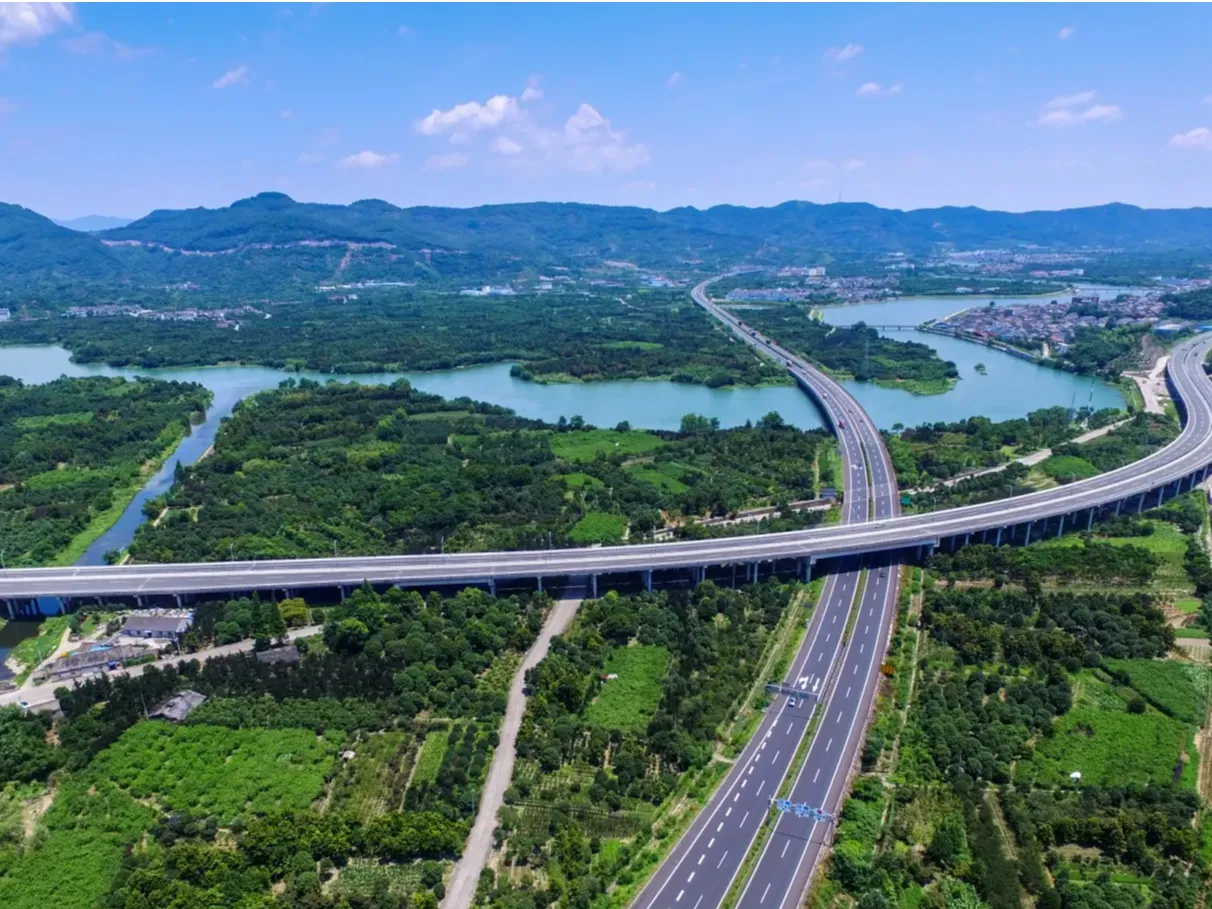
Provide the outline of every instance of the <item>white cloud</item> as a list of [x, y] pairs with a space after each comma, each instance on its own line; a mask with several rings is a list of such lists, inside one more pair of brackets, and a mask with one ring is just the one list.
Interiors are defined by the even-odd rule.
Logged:
[[1057, 34], [1057, 37], [1062, 40], [1066, 40], [1072, 37], [1077, 32], [1077, 28], [1074, 26], [1065, 26], [1060, 29]]
[[891, 84], [886, 88], [880, 84], [875, 82], [865, 82], [858, 87], [855, 94], [861, 97], [881, 97], [892, 96], [900, 94], [903, 89], [903, 84], [899, 82]]
[[494, 95], [483, 104], [473, 101], [457, 104], [450, 109], [445, 111], [435, 108], [430, 114], [414, 123], [414, 130], [426, 135], [436, 135], [446, 132], [479, 131], [495, 127], [508, 118], [518, 116], [518, 103], [515, 98], [504, 95]]
[[400, 156], [395, 153], [382, 154], [371, 150], [365, 150], [358, 153], [344, 157], [339, 162], [339, 166], [345, 168], [374, 169], [397, 162]]
[[542, 77], [538, 74], [533, 74], [527, 78], [527, 84], [520, 97], [521, 103], [527, 103], [543, 98], [543, 92], [540, 87]]
[[1048, 109], [1052, 110], [1057, 109], [1069, 108], [1090, 102], [1094, 99], [1096, 92], [1090, 90], [1080, 92], [1070, 95], [1060, 96], [1053, 98], [1046, 102], [1044, 106]]
[[684, 80], [684, 74], [680, 71], [674, 71], [666, 79], [665, 84], [667, 88], [673, 88]]
[[2, 2], [0, 6], [0, 51], [9, 44], [24, 43], [32, 43], [45, 36], [53, 33], [62, 26], [72, 24], [74, 20], [73, 3], [64, 3]]
[[1124, 115], [1119, 105], [1114, 104], [1092, 103], [1097, 93], [1091, 89], [1072, 94], [1054, 97], [1043, 104], [1043, 110], [1033, 124], [1040, 126], [1065, 127], [1098, 122], [1107, 123], [1121, 120]]
[[824, 54], [824, 58], [835, 63], [842, 63], [856, 58], [863, 53], [864, 48], [861, 44], [853, 43], [848, 43], [841, 47], [831, 47], [826, 50]]
[[1123, 118], [1122, 109], [1117, 105], [1095, 104], [1083, 110], [1067, 109], [1054, 109], [1041, 114], [1039, 118], [1035, 121], [1037, 125], [1063, 127], [1080, 125], [1086, 123], [1102, 122], [1107, 123], [1117, 121]]
[[517, 98], [498, 94], [483, 102], [471, 101], [456, 105], [448, 110], [434, 109], [429, 115], [414, 122], [414, 131], [433, 136], [448, 134], [452, 142], [468, 146], [477, 141], [476, 134], [490, 132], [489, 149], [509, 159], [511, 167], [537, 169], [547, 166], [584, 173], [625, 172], [647, 163], [651, 157], [649, 149], [643, 143], [631, 143], [624, 132], [618, 130], [592, 105], [583, 102], [559, 129], [538, 123], [534, 110], [522, 108]]
[[498, 136], [492, 140], [491, 147], [494, 152], [504, 155], [515, 155], [523, 152], [523, 146], [514, 140], [506, 136]]
[[246, 65], [241, 64], [235, 68], [228, 71], [214, 81], [213, 88], [218, 89], [223, 89], [238, 84], [246, 82], [249, 70]]
[[107, 42], [105, 34], [99, 31], [82, 32], [78, 35], [64, 40], [62, 46], [71, 53], [81, 55], [90, 55], [100, 53]]
[[843, 168], [847, 171], [853, 171], [860, 170], [866, 167], [866, 161], [862, 159], [852, 158], [844, 162]]
[[426, 167], [432, 169], [456, 169], [466, 166], [470, 160], [468, 155], [456, 153], [449, 154], [441, 154], [430, 156], [426, 163]]
[[1212, 151], [1212, 130], [1206, 127], [1198, 127], [1188, 131], [1176, 134], [1169, 140], [1168, 145], [1173, 148], [1190, 149], [1199, 149]]

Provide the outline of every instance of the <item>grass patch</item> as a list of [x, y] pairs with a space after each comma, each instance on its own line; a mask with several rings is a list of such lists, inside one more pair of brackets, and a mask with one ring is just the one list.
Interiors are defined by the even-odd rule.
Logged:
[[125, 851], [154, 823], [155, 811], [140, 804], [107, 781], [101, 780], [91, 787], [75, 779], [61, 786], [54, 803], [43, 820], [36, 843], [0, 878], [0, 907], [13, 909], [93, 909], [108, 891], [120, 869]]
[[1197, 726], [1202, 723], [1206, 714], [1210, 672], [1208, 668], [1176, 662], [1141, 659], [1105, 660], [1105, 664], [1112, 672], [1124, 674], [1129, 680], [1129, 685], [1154, 705], [1176, 719]]
[[583, 545], [616, 542], [622, 539], [628, 527], [628, 520], [625, 515], [601, 512], [588, 512], [570, 529], [570, 537], [573, 542]]
[[110, 780], [137, 799], [153, 799], [166, 810], [214, 816], [225, 822], [278, 810], [305, 810], [322, 793], [326, 780], [334, 768], [335, 756], [345, 737], [332, 731], [322, 736], [303, 729], [233, 729], [204, 725], [176, 726], [160, 722], [142, 722], [127, 730], [117, 742], [94, 759], [89, 769], [94, 778]]
[[639, 430], [624, 432], [605, 429], [554, 433], [550, 438], [550, 446], [555, 455], [564, 460], [574, 462], [592, 461], [600, 455], [609, 456], [619, 454], [628, 455], [641, 454], [652, 451], [664, 445], [664, 441], [653, 434]]
[[596, 488], [604, 488], [604, 484], [600, 479], [581, 472], [574, 472], [560, 475], [560, 479], [571, 489]]
[[431, 731], [427, 733], [417, 758], [416, 766], [411, 785], [436, 781], [449, 741], [450, 731], [447, 727]]
[[601, 349], [614, 350], [631, 350], [652, 351], [664, 349], [664, 344], [658, 342], [642, 341], [631, 341], [623, 340], [606, 342], [598, 345]]
[[1097, 476], [1100, 472], [1096, 467], [1084, 458], [1068, 455], [1052, 455], [1038, 465], [1039, 469], [1052, 478], [1060, 482], [1072, 482]]
[[40, 662], [53, 654], [70, 623], [70, 615], [47, 617], [40, 622], [37, 635], [18, 642], [10, 651], [10, 656], [27, 670], [33, 670]]
[[604, 682], [600, 693], [586, 711], [586, 718], [591, 722], [602, 727], [640, 734], [645, 731], [655, 712], [661, 697], [662, 682], [669, 664], [669, 652], [664, 646], [636, 646], [616, 649], [609, 656], [603, 669], [603, 674], [617, 674], [618, 678]]
[[1180, 612], [1186, 614], [1194, 614], [1200, 611], [1200, 600], [1193, 598], [1180, 598], [1173, 601], [1173, 606]]
[[23, 430], [38, 430], [52, 427], [84, 424], [90, 422], [93, 417], [93, 412], [89, 411], [76, 412], [18, 417], [14, 420], [14, 427]]
[[665, 463], [657, 465], [646, 464], [628, 466], [623, 471], [636, 479], [650, 484], [671, 493], [678, 494], [686, 492], [690, 487], [680, 479], [687, 473], [681, 466], [673, 463]]
[[1016, 777], [1019, 782], [1030, 780], [1040, 786], [1068, 785], [1070, 772], [1081, 771], [1083, 785], [1119, 787], [1130, 784], [1170, 786], [1176, 779], [1176, 771], [1190, 741], [1190, 729], [1186, 724], [1153, 710], [1138, 715], [1095, 707], [1078, 706], [1057, 720], [1054, 736], [1040, 740], [1032, 757], [1018, 766]]

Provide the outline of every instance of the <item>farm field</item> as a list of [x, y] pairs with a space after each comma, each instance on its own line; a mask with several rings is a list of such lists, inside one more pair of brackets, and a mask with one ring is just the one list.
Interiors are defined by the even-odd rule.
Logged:
[[669, 651], [664, 646], [636, 646], [615, 649], [603, 665], [603, 675], [617, 675], [606, 683], [597, 697], [585, 711], [588, 722], [608, 728], [637, 734], [644, 731], [655, 712], [661, 696], [662, 682], [669, 663]]
[[95, 759], [89, 770], [92, 777], [110, 780], [137, 799], [152, 799], [166, 811], [181, 811], [217, 817], [225, 824], [253, 815], [277, 811], [306, 809], [323, 791], [326, 778], [330, 775], [345, 738], [337, 731], [321, 736], [303, 729], [237, 730], [202, 725], [176, 726], [152, 720], [132, 726], [120, 740]]

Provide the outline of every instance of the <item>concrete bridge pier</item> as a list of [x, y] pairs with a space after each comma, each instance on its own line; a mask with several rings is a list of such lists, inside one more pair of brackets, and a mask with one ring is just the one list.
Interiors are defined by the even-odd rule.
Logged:
[[643, 571], [645, 590], [651, 592], [653, 589], [653, 573], [651, 569]]
[[[488, 580], [488, 589], [491, 596], [496, 597], [496, 579], [490, 577]], [[343, 602], [345, 597], [343, 585], [340, 589], [341, 591], [341, 598]], [[596, 576], [595, 581], [596, 583]]]
[[1137, 510], [1136, 512], [1139, 516], [1143, 511], [1146, 493], [1142, 492], [1140, 495], [1137, 506]]
[[996, 547], [1000, 547], [1001, 543], [1002, 529], [1003, 528], [999, 527], [996, 530], [994, 545]]
[[1025, 534], [1024, 545], [1029, 545], [1030, 541], [1033, 521], [1027, 520], [1025, 527]]
[[1058, 527], [1056, 535], [1059, 539], [1063, 534], [1065, 522], [1065, 515], [1059, 515], [1058, 523]]
[[14, 604], [12, 599], [6, 599], [5, 602], [9, 621], [15, 619], [14, 610]]
[[799, 559], [798, 573], [802, 576], [803, 581], [808, 584], [812, 579], [813, 558], [806, 557]]
[[537, 592], [542, 593], [543, 591], [543, 580], [541, 575], [536, 578], [537, 584]]
[[1115, 504], [1115, 509], [1114, 516], [1119, 517], [1121, 509], [1124, 503], [1124, 500], [1117, 500]]
[[598, 598], [598, 576], [594, 574], [589, 575], [590, 583], [590, 587], [591, 597], [595, 599]]
[[1091, 507], [1088, 512], [1086, 527], [1087, 531], [1091, 530], [1094, 521], [1096, 509], [1095, 507]]

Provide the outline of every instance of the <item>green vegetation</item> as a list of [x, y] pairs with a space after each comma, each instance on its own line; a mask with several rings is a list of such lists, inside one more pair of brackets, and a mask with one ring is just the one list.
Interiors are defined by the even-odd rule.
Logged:
[[774, 652], [793, 588], [772, 582], [731, 591], [706, 582], [691, 592], [661, 592], [628, 597], [613, 593], [585, 603], [569, 633], [553, 641], [549, 655], [526, 675], [531, 694], [518, 743], [518, 762], [501, 817], [501, 873], [493, 878], [487, 898], [490, 905], [621, 907], [704, 802], [729, 765], [714, 754], [730, 743], [730, 726]]
[[669, 664], [669, 652], [666, 647], [657, 645], [641, 646], [614, 649], [604, 663], [602, 675], [606, 677], [606, 683], [586, 711], [586, 718], [590, 723], [608, 729], [638, 734], [646, 730], [658, 706], [661, 696], [663, 679]]
[[1156, 712], [1140, 714], [1127, 713], [1125, 704], [1117, 714], [1103, 707], [1077, 707], [1060, 719], [1052, 735], [1038, 746], [1029, 760], [1019, 764], [1016, 780], [1043, 786], [1058, 786], [1066, 783], [1071, 772], [1081, 772], [1083, 782], [1099, 787], [1165, 785], [1179, 777], [1191, 731], [1189, 725]]
[[[0, 344], [57, 343], [69, 348], [75, 361], [147, 368], [240, 363], [344, 373], [440, 369], [513, 360], [515, 376], [538, 381], [589, 381], [663, 378], [715, 387], [789, 382], [781, 368], [738, 342], [680, 290], [630, 289], [625, 292], [519, 294], [504, 302], [493, 298], [461, 297], [395, 288], [362, 293], [357, 303], [333, 302], [320, 295], [270, 309], [270, 319], [259, 314], [239, 316], [239, 331], [208, 320], [176, 321], [116, 317], [76, 318], [58, 316], [0, 324]], [[214, 305], [232, 305], [228, 298]], [[190, 299], [177, 306], [198, 304]]]
[[[912, 495], [911, 507], [918, 512], [992, 501], [1100, 474], [1127, 465], [1159, 450], [1178, 436], [1178, 422], [1158, 415], [1139, 413], [1107, 434], [1080, 444], [1067, 441], [1086, 429], [1068, 423], [1066, 408], [1052, 408], [1031, 413], [1026, 420], [992, 424], [982, 417], [956, 424], [907, 430], [888, 442], [901, 485], [908, 485], [904, 477], [916, 477], [919, 485], [934, 487]], [[938, 480], [969, 469], [1001, 464], [1013, 457], [1050, 446], [1053, 454], [1033, 469], [1015, 461], [998, 471], [964, 479], [947, 486], [934, 485]], [[1106, 410], [1087, 415], [1090, 428], [1105, 425], [1121, 415], [1115, 410]], [[1004, 445], [998, 443], [1003, 427], [1007, 430]]]
[[[219, 431], [214, 455], [183, 471], [162, 503], [171, 509], [160, 523], [141, 527], [129, 551], [138, 562], [283, 557], [559, 547], [640, 539], [671, 520], [724, 515], [743, 509], [814, 498], [833, 473], [818, 470], [817, 457], [826, 437], [822, 432], [799, 432], [771, 413], [754, 425], [723, 431], [704, 418], [688, 416], [680, 433], [591, 429], [578, 416], [553, 426], [518, 417], [501, 408], [462, 399], [453, 402], [419, 392], [401, 381], [389, 386], [326, 385], [289, 379], [280, 389], [245, 401]], [[821, 512], [788, 517], [798, 527], [821, 521]], [[682, 536], [700, 532], [692, 522], [678, 531]]]
[[28, 386], [0, 374], [0, 534], [8, 567], [71, 563], [114, 522], [146, 480], [189, 431], [190, 424], [209, 403], [210, 393], [197, 384], [121, 378], [62, 378], [44, 385]]
[[834, 373], [851, 376], [861, 381], [871, 381], [921, 394], [936, 394], [944, 392], [958, 380], [958, 372], [954, 363], [942, 360], [933, 348], [916, 342], [903, 342], [883, 337], [875, 330], [861, 323], [843, 327], [829, 325], [810, 318], [810, 309], [804, 306], [791, 305], [745, 312], [745, 320], [762, 333], [774, 338], [789, 349], [818, 363]]
[[[269, 605], [243, 599], [199, 609], [201, 632], [209, 639], [229, 624], [245, 633], [275, 636], [310, 612], [324, 619], [323, 635], [302, 642], [298, 663], [263, 663], [248, 653], [152, 668], [137, 678], [96, 678], [58, 693], [63, 716], [0, 710], [0, 902], [7, 907], [238, 907], [242, 909], [434, 909], [442, 896], [443, 868], [462, 849], [493, 748], [504, 694], [481, 683], [502, 660], [514, 666], [533, 639], [550, 601], [545, 597], [496, 599], [473, 589], [445, 599], [394, 590], [381, 596], [363, 587], [338, 606], [315, 610], [298, 600]], [[209, 697], [182, 725], [145, 720], [145, 711], [186, 687]], [[342, 880], [347, 862], [362, 869]]]
[[1014, 458], [1047, 448], [1054, 448], [1089, 429], [1106, 425], [1123, 416], [1121, 412], [1111, 409], [1096, 411], [1078, 410], [1071, 421], [1069, 408], [1057, 406], [1033, 411], [1024, 418], [995, 422], [979, 416], [951, 423], [926, 424], [884, 435], [901, 488], [918, 488], [955, 477], [970, 471], [1007, 464]]
[[[896, 685], [885, 691], [863, 758], [864, 771], [841, 817], [828, 879], [815, 890], [815, 907], [836, 903], [842, 893], [862, 907], [964, 906], [973, 909], [1142, 909], [1147, 905], [1192, 909], [1201, 902], [1205, 867], [1196, 815], [1194, 732], [1206, 720], [1209, 669], [1166, 659], [1175, 637], [1158, 605], [1172, 582], [1162, 575], [1184, 560], [1186, 535], [1201, 530], [1203, 505], [1181, 499], [1147, 517], [1116, 519], [1089, 533], [1013, 550], [971, 546], [932, 558], [923, 593], [918, 635], [897, 631], [890, 665]], [[901, 623], [915, 622], [903, 596]], [[910, 680], [901, 675], [917, 664]]]
[[230, 729], [204, 725], [176, 726], [159, 722], [143, 722], [133, 727], [92, 762], [91, 771], [110, 781], [138, 800], [153, 799], [163, 810], [217, 818], [223, 826], [238, 819], [285, 810], [304, 810], [322, 791], [344, 739], [338, 731], [319, 737], [307, 730]]

